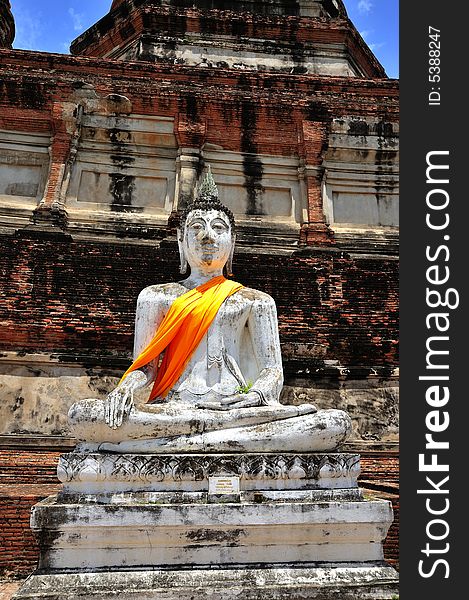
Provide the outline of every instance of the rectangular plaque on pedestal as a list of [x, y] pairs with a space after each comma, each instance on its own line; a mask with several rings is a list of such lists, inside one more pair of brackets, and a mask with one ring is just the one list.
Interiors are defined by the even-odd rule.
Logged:
[[240, 490], [240, 478], [231, 476], [225, 476], [223, 477], [209, 477], [209, 494], [221, 495], [226, 494], [231, 495], [235, 495], [239, 494]]

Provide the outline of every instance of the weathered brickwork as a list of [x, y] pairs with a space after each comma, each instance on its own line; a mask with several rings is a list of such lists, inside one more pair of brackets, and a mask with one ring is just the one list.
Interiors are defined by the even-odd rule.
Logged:
[[384, 546], [385, 559], [397, 569], [399, 569], [399, 513], [400, 509], [399, 498], [399, 457], [397, 453], [383, 451], [381, 452], [363, 453], [360, 460], [361, 467], [360, 484], [366, 491], [366, 495], [372, 498], [381, 498], [390, 501], [392, 505], [394, 514], [394, 519], [386, 538]]
[[60, 486], [56, 476], [56, 468], [60, 452], [46, 451], [23, 450], [16, 448], [0, 449], [0, 577], [7, 576], [19, 577], [28, 575], [36, 566], [39, 554], [39, 548], [30, 528], [29, 521], [31, 507], [44, 498], [57, 492]]
[[39, 554], [39, 549], [29, 524], [31, 507], [41, 500], [57, 491], [57, 486], [49, 485], [17, 485], [13, 486], [0, 484], [0, 576], [24, 576], [30, 574], [36, 567]]
[[0, 449], [0, 485], [16, 486], [23, 485], [50, 485], [57, 484], [56, 468], [58, 463], [60, 452], [23, 450], [15, 449]]
[[[1, 349], [30, 352], [36, 351], [80, 353], [102, 356], [111, 354], [125, 358], [132, 350], [133, 326], [136, 297], [145, 286], [172, 280], [178, 276], [177, 252], [175, 246], [170, 253], [167, 245], [136, 245], [87, 242], [86, 246], [77, 241], [33, 240], [21, 236], [4, 238], [0, 281], [4, 294], [0, 302], [1, 311], [4, 316]], [[238, 252], [234, 262], [236, 279], [245, 284], [265, 291], [273, 296], [278, 306], [280, 332], [287, 376], [324, 376], [329, 361], [335, 361], [343, 367], [351, 367], [355, 378], [365, 378], [374, 367], [381, 368], [383, 376], [389, 375], [397, 365], [397, 327], [398, 311], [397, 264], [393, 259], [357, 258], [324, 250], [313, 255], [273, 256], [267, 254]]]
[[[115, 50], [134, 44], [144, 36], [164, 37], [164, 49], [156, 56], [141, 50], [138, 59], [159, 62], [170, 62], [178, 40], [199, 35], [223, 36], [235, 43], [242, 44], [244, 49], [255, 41], [262, 41], [262, 53], [273, 54], [284, 48], [289, 49], [296, 63], [294, 73], [306, 72], [304, 64], [309, 46], [315, 44], [329, 45], [344, 44], [353, 57], [357, 65], [370, 78], [384, 76], [384, 70], [345, 16], [332, 20], [304, 18], [293, 12], [281, 15], [277, 14], [269, 15], [238, 9], [233, 5], [221, 10], [208, 10], [202, 6], [195, 8], [184, 8], [182, 1], [173, 6], [157, 6], [133, 0], [114, 13], [110, 13], [77, 39], [71, 46], [72, 53], [87, 56], [120, 56]], [[223, 68], [227, 66], [222, 60], [212, 66]]]
[[10, 0], [3, 0], [0, 3], [0, 48], [4, 47], [11, 48], [12, 43], [15, 36], [15, 25], [13, 17], [11, 11]]
[[[129, 64], [88, 58], [2, 50], [0, 100], [2, 107], [0, 121], [2, 128], [39, 131], [51, 131], [53, 102], [71, 102], [79, 100], [76, 92], [87, 84], [92, 85], [98, 95], [104, 97], [111, 93], [124, 95], [130, 99], [135, 113], [174, 116], [196, 123], [199, 118], [206, 123], [207, 143], [219, 144], [227, 150], [240, 151], [243, 136], [249, 135], [260, 153], [295, 155], [303, 144], [297, 128], [306, 120], [329, 123], [331, 119], [346, 115], [374, 115], [382, 119], [398, 122], [398, 84], [394, 79], [368, 80], [355, 78], [307, 76], [266, 73], [241, 73], [230, 71], [138, 63]], [[316, 154], [321, 155], [324, 140], [320, 134]], [[245, 117], [252, 106], [250, 118]]]

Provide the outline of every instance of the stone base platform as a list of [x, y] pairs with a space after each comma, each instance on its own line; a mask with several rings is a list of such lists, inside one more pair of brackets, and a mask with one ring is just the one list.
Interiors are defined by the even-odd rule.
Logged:
[[31, 576], [15, 596], [14, 600], [115, 600], [207, 600], [304, 600], [393, 600], [398, 594], [396, 572], [390, 567], [380, 563], [352, 564], [342, 563], [322, 565], [318, 563], [304, 566], [251, 567], [204, 569], [203, 568], [108, 572], [40, 574]]
[[149, 503], [137, 494], [123, 504], [63, 503], [53, 496], [35, 505], [32, 512], [31, 524], [41, 549], [39, 568], [43, 570], [74, 570], [171, 567], [178, 565], [208, 566], [216, 565], [324, 562], [362, 562], [383, 560], [382, 544], [393, 518], [392, 509], [388, 501], [323, 500], [315, 501], [302, 495], [295, 498], [261, 496], [257, 502], [205, 502], [177, 503], [172, 497]]
[[365, 501], [355, 481], [359, 472], [359, 456], [345, 453], [185, 455], [143, 455], [87, 454], [78, 452], [62, 456], [58, 470], [64, 491], [35, 505], [32, 510], [31, 525], [41, 549], [39, 568], [18, 593], [16, 599], [49, 598], [109, 599], [116, 598], [194, 600], [226, 598], [251, 600], [305, 598], [352, 600], [390, 600], [396, 592], [397, 573], [383, 562], [383, 542], [393, 518], [391, 503], [381, 500]]

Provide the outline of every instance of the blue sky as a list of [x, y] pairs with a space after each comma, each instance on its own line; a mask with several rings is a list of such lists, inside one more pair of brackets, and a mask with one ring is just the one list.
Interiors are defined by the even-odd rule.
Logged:
[[389, 77], [397, 78], [399, 74], [399, 0], [344, 0], [349, 17], [385, 69]]
[[[112, 0], [10, 0], [15, 18], [17, 31], [14, 46], [16, 48], [62, 53], [68, 53], [71, 41], [108, 12]], [[344, 0], [349, 16], [379, 60], [390, 77], [398, 77], [398, 12], [399, 0]]]

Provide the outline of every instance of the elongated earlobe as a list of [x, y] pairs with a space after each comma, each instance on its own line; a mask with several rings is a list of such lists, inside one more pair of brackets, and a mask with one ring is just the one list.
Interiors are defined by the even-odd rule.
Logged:
[[180, 260], [180, 269], [179, 269], [181, 274], [186, 274], [188, 268], [187, 257], [186, 259], [183, 243], [183, 233], [179, 230], [177, 230], [177, 236], [179, 252]]
[[234, 235], [232, 239], [232, 244], [230, 254], [227, 262], [225, 266], [227, 276], [232, 276], [233, 274], [233, 260], [235, 244], [236, 236]]

